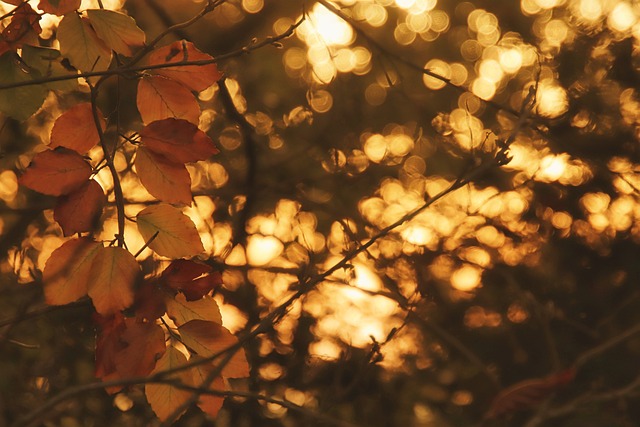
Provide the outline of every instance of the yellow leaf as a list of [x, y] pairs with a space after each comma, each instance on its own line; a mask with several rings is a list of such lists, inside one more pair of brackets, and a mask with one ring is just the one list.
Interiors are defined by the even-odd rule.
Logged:
[[191, 181], [189, 173], [184, 164], [172, 162], [163, 156], [154, 153], [143, 147], [138, 147], [135, 163], [136, 171], [141, 182], [151, 195], [162, 201], [174, 204], [185, 205], [190, 205], [192, 197], [191, 190]]
[[200, 237], [194, 224], [189, 217], [185, 215], [178, 209], [166, 204], [161, 204], [150, 206], [141, 211], [137, 216], [137, 222], [138, 230], [147, 242], [157, 233], [156, 238], [148, 244], [150, 248], [160, 255], [175, 259], [191, 257], [199, 254], [204, 251]]
[[[183, 389], [178, 388], [168, 384], [151, 383], [145, 385], [145, 394], [150, 405], [156, 415], [161, 421], [165, 420], [189, 400], [191, 393]], [[187, 363], [186, 357], [178, 350], [174, 347], [170, 346], [158, 361], [154, 370], [151, 375], [164, 371], [174, 369]], [[192, 385], [191, 375], [189, 370], [183, 370], [168, 377], [180, 381], [186, 385]]]
[[199, 123], [200, 109], [197, 99], [189, 89], [180, 83], [171, 79], [160, 76], [146, 76], [139, 80], [137, 92], [137, 107], [142, 119], [143, 123], [148, 124], [154, 121], [170, 118], [174, 118], [186, 120], [196, 125]]
[[72, 65], [78, 69], [85, 72], [94, 71], [102, 71], [108, 69], [111, 61], [112, 54], [110, 49], [99, 39], [94, 30], [89, 24], [76, 13], [69, 13], [64, 16], [59, 25], [57, 35], [61, 52], [64, 57], [68, 58]]
[[210, 296], [206, 295], [201, 299], [193, 301], [187, 301], [184, 294], [179, 293], [174, 297], [167, 297], [165, 301], [168, 315], [175, 321], [176, 325], [180, 326], [192, 320], [200, 320], [209, 321], [222, 324], [221, 314], [218, 306], [215, 300]]
[[122, 13], [105, 9], [90, 9], [86, 11], [91, 25], [100, 39], [111, 49], [126, 56], [132, 56], [132, 47], [142, 46], [145, 41], [145, 34], [136, 24], [134, 19]]

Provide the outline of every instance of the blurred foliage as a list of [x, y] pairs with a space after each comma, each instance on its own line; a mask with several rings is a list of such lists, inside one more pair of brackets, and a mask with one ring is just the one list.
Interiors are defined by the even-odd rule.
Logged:
[[[640, 354], [639, 324], [640, 162], [640, 5], [622, 0], [522, 0], [518, 2], [426, 0], [337, 0], [331, 3], [349, 22], [315, 1], [228, 0], [195, 24], [168, 35], [165, 42], [184, 38], [220, 60], [234, 104], [254, 129], [251, 147], [225, 109], [215, 86], [201, 93], [201, 126], [222, 148], [218, 156], [190, 167], [196, 201], [187, 211], [197, 225], [208, 253], [207, 262], [223, 271], [225, 287], [216, 293], [226, 325], [241, 336], [304, 284], [482, 162], [491, 162], [501, 142], [518, 133], [510, 148], [511, 162], [478, 177], [390, 232], [300, 298], [278, 322], [246, 346], [253, 376], [237, 387], [282, 398], [340, 420], [363, 426], [639, 426], [637, 359]], [[94, 335], [88, 303], [49, 309], [44, 306], [38, 281], [46, 259], [63, 237], [52, 217], [52, 199], [18, 188], [16, 179], [32, 155], [47, 143], [53, 119], [88, 94], [81, 91], [49, 96], [40, 112], [24, 123], [2, 118], [0, 173], [2, 276], [0, 280], [0, 426], [7, 425], [67, 388], [92, 381]], [[152, 425], [154, 418], [139, 387], [113, 397], [100, 390], [76, 396], [47, 413], [43, 426]], [[519, 381], [542, 377], [577, 365], [576, 378], [537, 405], [498, 419], [482, 420], [497, 392]], [[215, 426], [259, 426], [327, 425], [312, 414], [248, 399], [228, 399]], [[126, 10], [151, 39], [167, 27], [195, 16], [203, 4], [189, 1], [130, 0], [125, 3], [103, 1], [105, 7]], [[135, 81], [113, 77], [101, 92], [100, 108], [109, 118], [110, 132], [142, 126], [135, 106], [122, 101], [135, 97]], [[117, 159], [131, 217], [151, 200], [128, 167], [132, 153], [125, 148]], [[224, 56], [286, 30], [303, 17], [293, 36], [246, 54]], [[537, 89], [535, 108], [521, 127], [516, 116], [531, 86]], [[103, 237], [110, 239], [115, 231], [114, 209], [106, 210]], [[203, 425], [203, 415], [193, 409], [177, 425]], [[147, 273], [160, 272], [148, 249], [142, 255]], [[129, 247], [140, 248], [144, 241], [127, 228]], [[448, 79], [450, 85], [421, 73], [423, 66]], [[245, 202], [251, 205], [246, 225], [238, 213]], [[98, 178], [109, 188], [106, 170]], [[52, 38], [57, 23], [48, 21]]]

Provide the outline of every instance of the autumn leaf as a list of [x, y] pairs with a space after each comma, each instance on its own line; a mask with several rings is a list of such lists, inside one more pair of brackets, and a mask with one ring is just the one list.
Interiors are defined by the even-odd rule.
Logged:
[[30, 44], [35, 45], [39, 45], [38, 36], [42, 30], [39, 24], [40, 16], [28, 3], [24, 2], [19, 5], [10, 22], [4, 29], [0, 35], [0, 39], [8, 45], [12, 49], [20, 48], [24, 45]]
[[94, 180], [88, 180], [82, 187], [67, 195], [59, 197], [54, 210], [54, 220], [59, 223], [63, 231], [64, 236], [69, 236], [77, 233], [93, 231], [95, 221], [101, 214], [107, 199], [101, 186]]
[[208, 265], [189, 260], [178, 259], [173, 261], [163, 272], [160, 279], [167, 287], [176, 291], [181, 291], [186, 297], [187, 301], [193, 301], [201, 298], [217, 286], [222, 284], [222, 276], [217, 272], [212, 272]]
[[126, 56], [133, 56], [132, 48], [139, 47], [143, 45], [145, 41], [145, 34], [137, 25], [134, 19], [122, 13], [105, 9], [89, 9], [86, 12], [91, 25], [95, 31], [97, 35], [108, 47], [116, 52]]
[[87, 294], [87, 288], [92, 279], [92, 267], [94, 259], [103, 245], [85, 237], [68, 241], [54, 251], [46, 262], [43, 272], [43, 287], [46, 303], [50, 305], [63, 305], [76, 301]]
[[508, 387], [500, 392], [493, 400], [489, 409], [485, 415], [485, 419], [490, 419], [497, 418], [510, 413], [528, 409], [540, 404], [554, 392], [571, 382], [575, 376], [575, 369], [571, 368], [550, 375], [544, 378], [538, 378], [521, 381]]
[[137, 107], [142, 119], [143, 123], [147, 124], [159, 120], [170, 118], [184, 119], [196, 125], [199, 124], [200, 108], [197, 100], [191, 91], [179, 82], [160, 76], [145, 76], [139, 80], [137, 92]]
[[[42, 85], [30, 85], [8, 89], [3, 89], [0, 98], [0, 111], [9, 116], [17, 120], [25, 120], [28, 118], [40, 108], [48, 92], [47, 86]], [[34, 76], [31, 71], [24, 67], [18, 56], [13, 52], [6, 52], [0, 58], [0, 85], [10, 85], [29, 81], [33, 80]]]
[[166, 307], [163, 294], [165, 293], [160, 289], [151, 281], [146, 281], [137, 289], [134, 300], [135, 316], [140, 320], [154, 321], [166, 313]]
[[143, 128], [140, 132], [141, 140], [145, 147], [152, 151], [176, 162], [185, 163], [195, 162], [201, 160], [206, 160], [211, 156], [219, 152], [210, 137], [200, 130], [194, 124], [182, 119], [167, 118], [162, 120], [154, 121]]
[[150, 206], [141, 211], [137, 216], [137, 222], [138, 230], [146, 241], [150, 241], [153, 236], [157, 236], [148, 244], [150, 248], [161, 256], [165, 256], [171, 258], [178, 258], [189, 257], [197, 255], [204, 251], [200, 237], [195, 226], [189, 217], [184, 214], [179, 210], [169, 205], [163, 204]]
[[[81, 154], [85, 154], [94, 146], [100, 142], [99, 136], [94, 119], [91, 103], [81, 103], [73, 106], [57, 118], [52, 129], [50, 139], [50, 146], [55, 147], [62, 146], [73, 150]], [[98, 110], [98, 114], [102, 131], [105, 127], [105, 121], [101, 113]]]
[[31, 163], [19, 180], [20, 184], [40, 193], [49, 195], [58, 196], [68, 194], [78, 189], [85, 184], [91, 175], [92, 171], [91, 167], [81, 155], [65, 148], [58, 148], [54, 150], [49, 150], [36, 154]]
[[132, 254], [123, 248], [117, 247], [100, 248], [91, 269], [91, 279], [88, 289], [88, 294], [91, 298], [97, 312], [103, 315], [108, 315], [127, 308], [132, 305], [134, 298], [134, 285], [140, 273], [140, 266]]
[[[163, 422], [186, 403], [192, 397], [190, 392], [173, 386], [169, 384], [155, 383], [149, 383], [145, 385], [145, 394], [152, 409], [158, 418]], [[152, 374], [174, 369], [186, 364], [187, 360], [184, 354], [172, 346], [169, 346], [164, 354], [158, 361]], [[186, 385], [192, 385], [192, 378], [189, 370], [184, 370], [168, 376], [168, 378], [176, 380]]]
[[[33, 74], [33, 78], [48, 78], [69, 75], [69, 71], [62, 64], [62, 56], [59, 50], [55, 49], [37, 46], [26, 45], [22, 47], [21, 56], [22, 60]], [[65, 80], [48, 82], [45, 85], [48, 89], [60, 91], [72, 91], [78, 89], [78, 84], [77, 79], [69, 79]]]
[[[192, 320], [177, 328], [180, 334], [184, 344], [190, 349], [200, 356], [205, 357], [209, 357], [219, 353], [225, 350], [231, 346], [237, 344], [237, 340], [235, 336], [220, 324], [215, 322], [200, 320]], [[229, 378], [239, 378], [249, 376], [249, 368], [244, 351], [241, 347], [226, 365], [222, 368], [222, 376]]]
[[112, 55], [111, 51], [97, 35], [86, 19], [82, 18], [76, 13], [67, 13], [59, 23], [57, 35], [62, 55], [67, 58], [72, 65], [79, 70], [87, 72], [92, 71], [102, 71], [108, 69], [111, 62]]
[[[148, 375], [153, 369], [157, 360], [166, 350], [163, 328], [153, 322], [140, 322], [135, 318], [127, 318], [122, 321], [124, 327], [117, 324], [109, 329], [105, 329], [98, 335], [96, 353], [100, 355], [99, 363], [96, 367], [96, 375], [104, 381], [133, 378]], [[106, 389], [110, 394], [117, 393], [123, 386], [113, 386]], [[113, 318], [118, 319], [120, 314], [115, 314]]]
[[[152, 72], [172, 79], [182, 84], [193, 91], [202, 91], [217, 82], [222, 76], [214, 62], [209, 64], [200, 65], [178, 66], [155, 69]], [[151, 52], [147, 59], [148, 65], [155, 65], [168, 64], [186, 61], [203, 61], [214, 60], [211, 56], [200, 51], [190, 42], [184, 41], [177, 41], [169, 45], [158, 48]]]
[[[215, 369], [215, 365], [210, 363], [206, 364], [203, 363], [195, 366], [191, 369], [193, 385], [196, 387], [208, 390], [215, 390], [222, 391], [227, 389], [223, 379], [219, 375], [207, 384], [204, 383], [210, 378], [211, 372]], [[224, 402], [224, 397], [220, 396], [201, 394], [196, 405], [205, 413], [214, 419], [222, 407]], [[191, 359], [194, 361], [199, 358], [195, 356]]]
[[77, 10], [80, 6], [82, 0], [39, 0], [38, 8], [46, 13], [53, 14], [60, 16], [64, 15], [70, 12]]
[[109, 316], [102, 316], [96, 313], [94, 315], [94, 321], [98, 326], [97, 330], [95, 354], [95, 376], [98, 378], [103, 378], [116, 371], [116, 364], [115, 357], [118, 352], [124, 349], [126, 345], [121, 338], [126, 326], [124, 316], [119, 312]]
[[183, 163], [175, 163], [160, 155], [150, 151], [144, 147], [138, 147], [137, 154], [135, 160], [136, 171], [142, 184], [149, 192], [152, 195], [159, 200], [169, 203], [181, 205], [190, 205], [192, 197], [191, 190], [191, 181], [189, 173]]
[[167, 296], [165, 301], [167, 309], [167, 314], [173, 319], [177, 326], [183, 325], [192, 320], [200, 320], [214, 322], [222, 325], [221, 314], [217, 303], [212, 297], [208, 296], [196, 301], [187, 301], [183, 294], [179, 293], [175, 297]]

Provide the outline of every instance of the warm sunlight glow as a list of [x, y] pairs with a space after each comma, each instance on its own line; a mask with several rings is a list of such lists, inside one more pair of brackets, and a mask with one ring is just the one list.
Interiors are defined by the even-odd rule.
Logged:
[[454, 271], [451, 277], [451, 283], [454, 288], [463, 291], [470, 291], [476, 288], [480, 283], [482, 270], [476, 267], [470, 265], [466, 265], [455, 271]]
[[538, 105], [537, 103], [538, 112], [543, 116], [551, 118], [557, 117], [565, 113], [568, 109], [568, 97], [566, 91], [560, 86], [551, 82], [541, 82], [538, 89]]

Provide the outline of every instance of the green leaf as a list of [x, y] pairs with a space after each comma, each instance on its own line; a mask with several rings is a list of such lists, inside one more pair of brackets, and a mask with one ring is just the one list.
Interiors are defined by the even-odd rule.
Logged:
[[[68, 75], [72, 73], [61, 64], [62, 56], [60, 51], [51, 48], [37, 47], [29, 45], [25, 45], [22, 49], [22, 60], [27, 64], [34, 74], [34, 77], [43, 78], [55, 77]], [[52, 90], [67, 91], [71, 91], [76, 90], [78, 86], [77, 79], [70, 79], [55, 82], [47, 83], [46, 87]]]
[[90, 22], [98, 37], [111, 49], [126, 56], [132, 56], [133, 52], [131, 47], [138, 47], [143, 45], [145, 41], [145, 34], [136, 24], [134, 19], [124, 14], [110, 10], [102, 9], [91, 9], [86, 11]]
[[58, 31], [57, 36], [60, 43], [60, 49], [63, 56], [69, 59], [72, 65], [78, 69], [85, 72], [96, 71], [102, 71], [108, 69], [112, 55], [111, 50], [98, 37], [96, 33], [86, 20], [81, 18], [77, 13], [69, 13], [63, 17], [58, 27]]
[[[43, 85], [32, 85], [8, 89], [4, 89], [0, 90], [0, 111], [17, 120], [25, 120], [35, 113], [41, 106], [49, 90]], [[13, 52], [8, 52], [0, 57], [0, 85], [8, 85], [32, 80], [34, 76], [20, 66], [17, 55]]]

